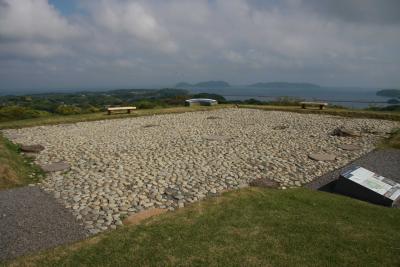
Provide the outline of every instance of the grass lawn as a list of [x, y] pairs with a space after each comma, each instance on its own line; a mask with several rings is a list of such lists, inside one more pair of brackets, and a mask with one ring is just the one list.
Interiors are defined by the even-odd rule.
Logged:
[[400, 149], [400, 128], [395, 130], [394, 130], [391, 134], [390, 138], [383, 140], [378, 146], [378, 148], [384, 149], [385, 148], [393, 148]]
[[0, 190], [14, 187], [21, 186], [36, 182], [44, 175], [39, 168], [32, 163], [32, 161], [26, 158], [19, 154], [18, 148], [19, 147], [9, 141], [0, 135]]
[[298, 106], [285, 106], [263, 105], [240, 105], [240, 108], [251, 108], [265, 110], [269, 111], [274, 110], [293, 112], [299, 113], [314, 114], [324, 114], [342, 116], [346, 117], [367, 118], [384, 119], [389, 120], [400, 121], [400, 112], [393, 112], [373, 111], [353, 109], [325, 108], [322, 111], [318, 108], [307, 107], [306, 109], [303, 109]]
[[190, 266], [368, 266], [400, 266], [400, 210], [377, 206], [342, 196], [300, 188], [284, 190], [250, 188], [227, 193], [222, 196], [197, 203], [176, 212], [164, 214], [148, 220], [137, 226], [125, 226], [115, 231], [99, 235], [79, 243], [50, 250], [37, 255], [24, 257], [8, 263], [12, 266]]
[[0, 129], [29, 127], [41, 125], [46, 125], [66, 123], [73, 123], [87, 121], [91, 121], [111, 119], [116, 119], [123, 118], [144, 116], [164, 114], [181, 113], [186, 112], [203, 111], [219, 109], [232, 107], [234, 105], [223, 105], [210, 106], [210, 107], [205, 106], [183, 107], [160, 108], [148, 109], [141, 109], [133, 111], [131, 114], [121, 113], [114, 113], [108, 116], [106, 112], [91, 113], [87, 114], [71, 115], [61, 116], [63, 115], [55, 115], [44, 117], [30, 119], [0, 122]]
[[[28, 127], [42, 125], [46, 125], [66, 123], [73, 123], [85, 121], [92, 121], [110, 119], [155, 115], [188, 112], [214, 110], [217, 109], [234, 107], [236, 105], [226, 104], [218, 104], [220, 105], [208, 107], [204, 106], [186, 107], [159, 108], [151, 109], [142, 109], [134, 111], [130, 114], [117, 114], [109, 115], [105, 112], [64, 116], [60, 115], [30, 119], [0, 122], [0, 129]], [[284, 106], [262, 105], [239, 105], [240, 108], [248, 108], [259, 109], [269, 111], [273, 110], [312, 114], [324, 114], [350, 117], [369, 118], [383, 119], [400, 121], [400, 112], [391, 112], [369, 111], [350, 109], [345, 109], [327, 108], [323, 110], [312, 108], [302, 109], [298, 106]]]

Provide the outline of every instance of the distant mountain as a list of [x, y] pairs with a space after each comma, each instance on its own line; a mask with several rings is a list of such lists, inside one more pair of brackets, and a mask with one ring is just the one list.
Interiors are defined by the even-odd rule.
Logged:
[[379, 91], [375, 94], [379, 96], [390, 97], [400, 97], [400, 90], [398, 89], [384, 89]]
[[175, 88], [223, 88], [230, 87], [230, 84], [224, 81], [204, 81], [206, 82], [201, 82], [194, 84], [187, 83], [185, 82], [181, 82], [177, 84], [176, 84]]
[[322, 87], [320, 86], [315, 84], [309, 83], [300, 83], [280, 82], [270, 82], [264, 83], [260, 82], [258, 83], [257, 83], [249, 85], [249, 87], [263, 88], [272, 89], [319, 89]]

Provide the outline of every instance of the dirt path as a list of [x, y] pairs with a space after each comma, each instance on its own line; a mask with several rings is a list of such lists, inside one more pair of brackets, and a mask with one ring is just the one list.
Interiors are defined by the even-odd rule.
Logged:
[[55, 200], [52, 196], [38, 188], [37, 186], [13, 189], [11, 190], [0, 191], [0, 261], [13, 258], [30, 252], [34, 252], [59, 245], [79, 240], [85, 238], [87, 234], [83, 227], [75, 219], [70, 212]]
[[342, 173], [354, 166], [358, 166], [363, 167], [367, 169], [385, 177], [393, 180], [400, 183], [400, 149], [385, 149], [383, 150], [375, 150], [359, 158], [343, 167], [322, 176], [310, 183], [305, 186], [309, 188], [317, 189], [325, 185], [339, 177], [341, 173]]
[[[59, 245], [76, 241], [85, 238], [87, 234], [82, 225], [78, 223], [69, 211], [60, 204], [49, 194], [35, 186], [33, 187], [26, 187], [3, 191], [0, 191], [0, 261], [13, 258], [27, 253], [34, 252]], [[354, 165], [361, 166], [378, 173], [386, 177], [400, 182], [400, 150], [396, 149], [389, 149], [385, 150], [377, 150], [367, 154], [344, 167], [323, 176], [306, 186], [315, 189], [330, 182], [342, 172]]]

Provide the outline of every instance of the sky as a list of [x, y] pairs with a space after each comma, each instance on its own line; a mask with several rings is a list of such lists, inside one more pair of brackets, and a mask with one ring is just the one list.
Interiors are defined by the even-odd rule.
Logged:
[[213, 80], [223, 80], [236, 85], [270, 81], [309, 82], [329, 86], [348, 86], [376, 88], [400, 88], [400, 0], [394, 0], [145, 0], [141, 1], [125, 0], [0, 0], [0, 90], [58, 89], [135, 88], [169, 87], [181, 81], [194, 82]]

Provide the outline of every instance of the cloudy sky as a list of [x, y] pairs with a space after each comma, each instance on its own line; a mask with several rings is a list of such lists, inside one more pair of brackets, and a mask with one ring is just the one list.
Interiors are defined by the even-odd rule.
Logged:
[[37, 88], [50, 89], [71, 88], [130, 88], [171, 86], [180, 81], [195, 82], [207, 80], [225, 80], [233, 84], [243, 84], [264, 81], [293, 81], [310, 82], [333, 86], [400, 87], [400, 0], [394, 0], [147, 0], [143, 1], [117, 0], [0, 0], [0, 90]]

